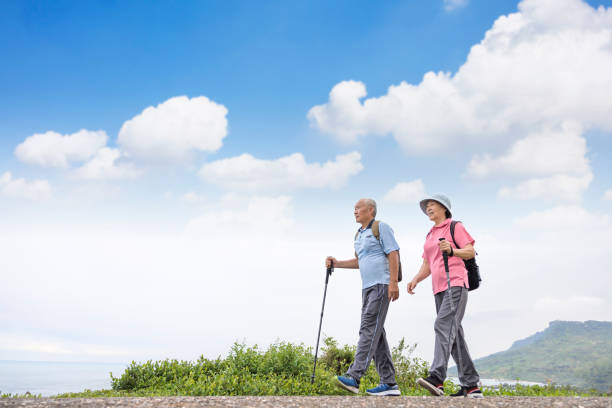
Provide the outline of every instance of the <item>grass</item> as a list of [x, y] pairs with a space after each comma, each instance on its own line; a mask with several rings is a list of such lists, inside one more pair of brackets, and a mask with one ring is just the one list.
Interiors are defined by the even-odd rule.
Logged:
[[[335, 385], [334, 376], [345, 373], [354, 356], [355, 347], [346, 345], [340, 347], [333, 338], [325, 338], [317, 366], [315, 381], [311, 385], [311, 377], [313, 365], [313, 348], [280, 341], [261, 351], [257, 345], [249, 346], [243, 343], [234, 343], [227, 357], [212, 360], [201, 357], [195, 361], [162, 360], [140, 363], [132, 362], [118, 378], [111, 375], [111, 390], [86, 390], [82, 392], [58, 394], [58, 398], [126, 397], [143, 396], [207, 396], [222, 395], [226, 396], [247, 395], [347, 395]], [[416, 385], [416, 379], [427, 375], [428, 363], [412, 355], [416, 345], [408, 346], [403, 339], [391, 350], [396, 370], [396, 378], [403, 395], [429, 395], [426, 391]], [[539, 396], [600, 396], [604, 394], [593, 391], [580, 391], [571, 387], [543, 386], [498, 386], [483, 388], [484, 395]], [[361, 391], [377, 386], [379, 378], [372, 363], [361, 381]], [[1, 398], [26, 398], [41, 397], [27, 394], [2, 394]], [[459, 387], [448, 380], [445, 384], [446, 393], [456, 391]]]

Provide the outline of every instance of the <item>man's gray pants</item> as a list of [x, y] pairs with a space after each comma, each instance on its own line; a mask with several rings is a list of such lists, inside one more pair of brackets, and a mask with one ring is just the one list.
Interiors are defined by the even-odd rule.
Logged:
[[359, 333], [359, 339], [354, 361], [348, 369], [347, 374], [358, 381], [365, 373], [373, 358], [380, 378], [380, 383], [388, 384], [392, 384], [396, 383], [395, 376], [395, 372], [390, 351], [385, 334], [384, 325], [389, 305], [388, 292], [388, 285], [384, 284], [377, 284], [368, 288], [362, 290], [362, 302], [361, 321]]
[[464, 315], [468, 296], [468, 289], [461, 287], [451, 287], [451, 303], [446, 295], [448, 290], [435, 294], [435, 300], [437, 315], [434, 327], [435, 335], [435, 341], [434, 358], [429, 373], [443, 382], [446, 378], [447, 368], [450, 355], [452, 356], [457, 366], [459, 380], [462, 385], [467, 387], [476, 386], [480, 379], [469, 353], [461, 323]]

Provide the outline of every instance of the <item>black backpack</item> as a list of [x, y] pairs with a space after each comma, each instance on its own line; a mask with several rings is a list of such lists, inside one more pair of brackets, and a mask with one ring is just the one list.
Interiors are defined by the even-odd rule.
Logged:
[[[479, 271], [479, 266], [477, 265], [475, 257], [463, 261], [467, 270], [469, 286], [469, 291], [475, 290], [479, 287], [481, 279]], [[459, 221], [452, 221], [450, 227], [450, 231], [452, 239], [456, 247], [460, 248], [455, 240], [454, 235], [455, 226]]]

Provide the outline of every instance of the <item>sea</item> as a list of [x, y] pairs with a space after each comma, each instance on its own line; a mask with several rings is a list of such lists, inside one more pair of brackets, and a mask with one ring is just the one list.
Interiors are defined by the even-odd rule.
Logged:
[[13, 361], [0, 360], [0, 394], [24, 394], [28, 392], [33, 395], [52, 396], [63, 393], [72, 392], [80, 392], [86, 389], [94, 390], [111, 389], [111, 380], [110, 373], [112, 372], [115, 377], [119, 377], [128, 365], [127, 363], [100, 363]]
[[[28, 392], [33, 395], [40, 395], [47, 397], [69, 392], [81, 392], [87, 389], [92, 390], [111, 389], [111, 371], [115, 377], [119, 377], [128, 365], [127, 363], [99, 363], [12, 361], [0, 360], [0, 394], [24, 394]], [[510, 384], [517, 384], [516, 380], [481, 379], [482, 386], [495, 386], [503, 383]], [[526, 385], [533, 385], [540, 384], [531, 382], [519, 381], [519, 383]], [[451, 377], [452, 382], [458, 383], [458, 379]]]

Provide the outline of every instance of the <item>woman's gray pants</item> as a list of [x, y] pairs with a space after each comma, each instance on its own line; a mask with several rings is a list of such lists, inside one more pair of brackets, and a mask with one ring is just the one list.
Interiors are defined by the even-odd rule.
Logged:
[[446, 378], [447, 368], [450, 355], [452, 356], [457, 366], [459, 380], [462, 385], [467, 387], [476, 386], [480, 379], [469, 353], [461, 323], [466, 307], [468, 295], [468, 289], [461, 287], [451, 287], [451, 303], [446, 295], [449, 290], [435, 294], [435, 300], [437, 315], [434, 327], [435, 338], [434, 358], [429, 373], [443, 382]]
[[387, 342], [384, 328], [384, 324], [389, 305], [388, 292], [388, 285], [384, 284], [378, 284], [362, 290], [362, 302], [361, 321], [359, 333], [359, 339], [354, 361], [348, 369], [347, 374], [358, 381], [365, 373], [373, 358], [380, 378], [380, 383], [388, 384], [392, 384], [396, 383], [395, 376], [395, 372], [389, 347]]

